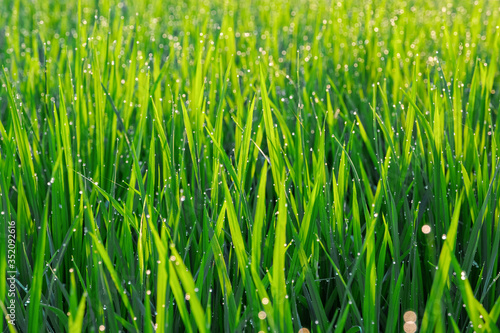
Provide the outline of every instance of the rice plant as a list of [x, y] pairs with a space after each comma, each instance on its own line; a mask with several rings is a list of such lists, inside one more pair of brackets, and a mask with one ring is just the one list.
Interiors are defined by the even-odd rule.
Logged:
[[500, 332], [500, 185], [499, 177], [500, 116], [500, 0], [427, 0], [249, 0], [1, 0], [0, 5], [0, 216], [0, 306], [3, 316], [1, 332], [403, 332]]

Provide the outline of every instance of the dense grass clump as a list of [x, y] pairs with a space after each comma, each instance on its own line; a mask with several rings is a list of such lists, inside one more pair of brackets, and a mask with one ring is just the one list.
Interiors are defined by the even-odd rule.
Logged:
[[[16, 279], [0, 281], [0, 307], [4, 317], [0, 330], [27, 332], [154, 332], [259, 331], [268, 332], [499, 332], [500, 314], [500, 183], [499, 178], [500, 112], [500, 0], [459, 1], [345, 0], [166, 1], [162, 0], [4, 0], [0, 2], [0, 63], [2, 67], [0, 97], [0, 275]], [[15, 327], [9, 314], [9, 304], [15, 304]]]

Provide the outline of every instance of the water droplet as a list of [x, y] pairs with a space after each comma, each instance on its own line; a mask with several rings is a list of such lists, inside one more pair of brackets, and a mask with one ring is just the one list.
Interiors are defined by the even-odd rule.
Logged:
[[423, 225], [421, 230], [423, 230], [421, 231], [425, 234], [429, 234], [431, 231], [431, 227], [428, 225]]

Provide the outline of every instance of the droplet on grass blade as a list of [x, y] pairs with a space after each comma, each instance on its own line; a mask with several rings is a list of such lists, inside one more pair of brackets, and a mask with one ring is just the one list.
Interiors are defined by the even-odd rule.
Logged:
[[417, 325], [413, 322], [409, 321], [411, 322], [406, 322], [403, 327], [405, 333], [415, 333], [417, 330]]
[[411, 311], [406, 311], [403, 316], [403, 320], [406, 322], [416, 322], [417, 318], [417, 316], [415, 312], [410, 310]]

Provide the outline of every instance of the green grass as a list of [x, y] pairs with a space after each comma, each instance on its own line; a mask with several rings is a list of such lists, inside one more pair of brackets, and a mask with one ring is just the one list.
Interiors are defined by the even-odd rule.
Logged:
[[[500, 166], [498, 153], [500, 113], [500, 0], [401, 1], [215, 0], [211, 1], [5, 0], [0, 1], [0, 174], [0, 275], [7, 276], [8, 226], [16, 222], [16, 326], [0, 323], [0, 331], [212, 332], [298, 332], [302, 327], [314, 332], [403, 332], [407, 310], [416, 312], [418, 332], [500, 332]], [[9, 301], [7, 280], [0, 280], [0, 307], [5, 318]]]

